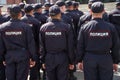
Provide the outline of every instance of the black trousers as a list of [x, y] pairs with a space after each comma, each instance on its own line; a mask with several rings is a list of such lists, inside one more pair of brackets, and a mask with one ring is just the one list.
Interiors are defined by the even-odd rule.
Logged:
[[18, 62], [13, 62], [6, 64], [6, 76], [7, 80], [27, 80], [28, 75], [29, 71], [29, 65], [30, 67], [29, 63], [29, 59], [25, 60], [22, 60]]
[[69, 73], [68, 68], [68, 58], [66, 54], [67, 53], [55, 53], [51, 54], [51, 52], [49, 55], [49, 52], [46, 56], [46, 61], [45, 59], [46, 63], [45, 62], [46, 66], [47, 78], [47, 80], [68, 80], [68, 71]]
[[0, 80], [6, 80], [5, 71], [5, 67], [2, 62], [0, 65]]
[[94, 54], [90, 53], [86, 53], [83, 61], [84, 69], [84, 74], [85, 80], [113, 80], [113, 63], [112, 58], [110, 54], [96, 54], [98, 53]]

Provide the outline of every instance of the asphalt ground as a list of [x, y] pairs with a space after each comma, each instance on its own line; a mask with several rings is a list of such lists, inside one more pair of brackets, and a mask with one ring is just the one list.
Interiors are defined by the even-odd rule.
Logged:
[[[114, 2], [112, 3], [105, 3], [105, 11], [109, 13], [109, 12], [115, 8], [115, 3]], [[84, 76], [82, 71], [78, 70], [73, 74], [77, 77], [77, 80], [84, 80]], [[87, 12], [88, 10], [88, 5], [86, 4], [80, 4], [80, 5], [79, 9], [84, 12]], [[114, 75], [114, 79], [112, 80], [120, 80], [120, 64], [119, 67], [118, 72], [115, 72]], [[4, 5], [4, 7], [2, 9], [3, 14], [8, 10], [6, 8], [10, 5]], [[41, 73], [42, 75], [42, 71], [40, 71]], [[29, 76], [28, 75], [28, 77], [29, 77]]]

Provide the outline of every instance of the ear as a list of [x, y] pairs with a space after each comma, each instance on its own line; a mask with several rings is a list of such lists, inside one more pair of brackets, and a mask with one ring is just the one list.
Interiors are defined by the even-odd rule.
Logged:
[[105, 12], [105, 10], [103, 10], [102, 13], [103, 15]]
[[92, 14], [93, 13], [91, 9], [89, 9], [90, 14]]
[[19, 14], [18, 12], [18, 17], [21, 18], [22, 16], [22, 12], [20, 12]]

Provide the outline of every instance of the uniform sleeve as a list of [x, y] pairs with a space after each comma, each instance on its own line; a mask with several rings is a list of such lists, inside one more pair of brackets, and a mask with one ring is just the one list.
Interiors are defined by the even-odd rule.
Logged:
[[74, 38], [73, 40], [74, 36], [74, 33], [71, 27], [69, 27], [69, 29], [67, 37], [68, 39], [67, 38], [68, 42], [68, 52], [69, 60], [70, 64], [74, 64], [74, 63], [75, 59], [74, 61], [75, 56], [74, 51]]
[[112, 22], [112, 18], [111, 20], [112, 14], [110, 13], [108, 14], [109, 22], [113, 23]]
[[104, 21], [110, 22], [109, 21], [109, 16], [107, 12], [106, 11], [103, 15], [103, 17]]
[[85, 43], [84, 36], [83, 29], [82, 27], [79, 33], [78, 38], [77, 49], [76, 62], [77, 63], [78, 62], [82, 62], [84, 56], [85, 48]]
[[111, 50], [112, 57], [113, 59], [113, 63], [114, 63], [118, 64], [120, 61], [120, 42], [117, 32], [115, 28], [113, 28], [112, 36], [112, 40], [113, 44]]
[[33, 27], [32, 26], [34, 38], [35, 41], [36, 51], [38, 55], [39, 56], [40, 56], [39, 51], [39, 32], [41, 25], [39, 21], [35, 19], [35, 23]]
[[80, 17], [78, 22], [78, 26], [77, 33], [79, 34], [80, 29], [83, 23], [84, 23], [82, 19], [84, 15]]
[[36, 53], [35, 48], [35, 43], [32, 31], [32, 30], [28, 25], [27, 30], [27, 36], [26, 34], [27, 38], [27, 48], [30, 54], [30, 57], [34, 60], [36, 60], [36, 55], [35, 51]]
[[5, 54], [5, 47], [3, 39], [1, 33], [0, 34], [0, 60], [5, 60], [4, 56]]
[[44, 65], [45, 61], [46, 52], [45, 45], [45, 38], [44, 33], [40, 30], [39, 36], [40, 46], [40, 57], [41, 63], [43, 63]]

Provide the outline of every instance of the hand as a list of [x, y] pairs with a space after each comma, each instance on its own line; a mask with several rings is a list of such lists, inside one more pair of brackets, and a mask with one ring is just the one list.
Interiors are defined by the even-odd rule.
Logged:
[[113, 64], [113, 70], [114, 72], [118, 71], [118, 64]]
[[30, 61], [30, 67], [34, 67], [36, 63], [34, 60], [33, 62], [31, 58]]
[[46, 68], [45, 64], [42, 64], [43, 69], [47, 69]]
[[83, 63], [81, 62], [82, 63], [78, 63], [78, 69], [79, 69], [83, 71]]
[[6, 62], [4, 61], [3, 60], [3, 65], [6, 66]]
[[74, 65], [69, 64], [69, 69], [72, 70], [74, 69]]

